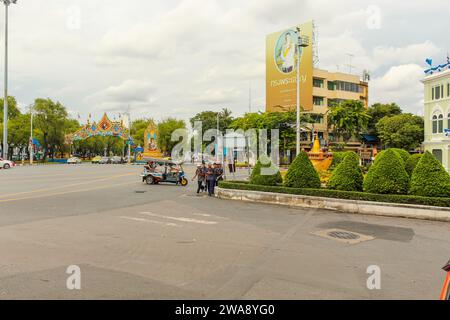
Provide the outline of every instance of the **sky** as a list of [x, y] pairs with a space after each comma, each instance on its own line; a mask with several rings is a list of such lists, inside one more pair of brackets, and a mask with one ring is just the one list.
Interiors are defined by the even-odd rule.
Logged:
[[[426, 57], [431, 57], [436, 64], [443, 63], [450, 48], [449, 27], [450, 5], [447, 0], [411, 1], [317, 0], [310, 1], [292, 0], [133, 0], [123, 1], [101, 0], [18, 0], [17, 4], [10, 7], [10, 29], [9, 94], [15, 96], [24, 111], [37, 97], [50, 98], [65, 105], [73, 118], [79, 115], [84, 122], [89, 114], [98, 119], [105, 111], [113, 118], [130, 109], [132, 118], [150, 117], [159, 120], [169, 117], [188, 119], [200, 111], [230, 108], [235, 116], [242, 115], [249, 110], [249, 94], [250, 90], [252, 111], [265, 110], [265, 35], [314, 19], [318, 32], [319, 68], [333, 71], [349, 71], [350, 55], [354, 73], [359, 74], [365, 69], [370, 71], [372, 78], [369, 85], [370, 102], [396, 102], [407, 112], [422, 115], [423, 91], [422, 80]], [[4, 8], [0, 8], [0, 38], [1, 58], [3, 62], [4, 20]], [[1, 62], [0, 73], [5, 72]]]

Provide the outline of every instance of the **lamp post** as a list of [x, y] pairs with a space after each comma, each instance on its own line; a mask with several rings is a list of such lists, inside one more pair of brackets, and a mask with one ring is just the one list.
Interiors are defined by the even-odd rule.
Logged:
[[1, 0], [5, 6], [5, 56], [4, 79], [4, 96], [3, 119], [3, 158], [6, 159], [8, 158], [8, 140], [7, 142], [8, 134], [8, 130], [7, 126], [8, 122], [8, 8], [11, 3], [15, 4], [18, 0]]
[[309, 38], [301, 35], [301, 30], [298, 26], [296, 31], [297, 37], [297, 92], [297, 103], [296, 108], [297, 106], [296, 137], [296, 154], [297, 156], [300, 152], [301, 129], [301, 117], [300, 96], [300, 87], [301, 77], [300, 68], [300, 64], [302, 49], [309, 46]]
[[30, 109], [30, 118], [31, 116], [30, 125], [30, 165], [33, 165], [34, 155], [34, 151], [33, 134], [33, 107], [31, 104]]

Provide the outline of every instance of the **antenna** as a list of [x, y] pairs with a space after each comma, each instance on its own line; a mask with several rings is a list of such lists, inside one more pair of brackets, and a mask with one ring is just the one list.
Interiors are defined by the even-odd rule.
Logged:
[[313, 40], [312, 38], [313, 46], [313, 65], [315, 68], [319, 68], [320, 59], [319, 56], [319, 29], [314, 20], [313, 21]]
[[349, 64], [345, 65], [349, 67], [349, 74], [353, 74], [352, 73], [354, 66], [352, 65], [352, 61], [354, 57], [354, 55], [350, 53], [347, 53], [347, 55], [349, 58]]
[[252, 111], [252, 90], [251, 81], [249, 81], [249, 113], [253, 112]]

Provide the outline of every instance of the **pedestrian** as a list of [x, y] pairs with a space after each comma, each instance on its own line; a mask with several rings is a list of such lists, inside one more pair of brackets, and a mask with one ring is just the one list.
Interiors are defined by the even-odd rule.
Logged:
[[214, 170], [216, 178], [216, 182], [215, 185], [217, 188], [219, 181], [223, 181], [223, 177], [224, 171], [221, 164], [216, 162]]
[[216, 177], [214, 169], [212, 165], [210, 163], [206, 171], [206, 178], [208, 191], [208, 195], [210, 196], [214, 195], [215, 184], [216, 182]]
[[196, 171], [195, 175], [192, 179], [193, 182], [197, 177], [198, 186], [197, 193], [198, 194], [205, 189], [203, 185], [205, 182], [205, 171], [202, 165], [198, 165]]

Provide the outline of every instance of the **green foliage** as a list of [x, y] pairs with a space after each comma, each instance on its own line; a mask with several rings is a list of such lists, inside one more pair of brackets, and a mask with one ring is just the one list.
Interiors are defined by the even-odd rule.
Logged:
[[301, 152], [295, 159], [289, 168], [285, 178], [285, 187], [306, 188], [320, 188], [321, 184], [319, 176], [313, 165], [309, 159], [307, 153]]
[[405, 168], [409, 176], [412, 176], [412, 174], [419, 161], [421, 160], [422, 156], [422, 154], [415, 154], [411, 156], [410, 156], [405, 165]]
[[159, 132], [158, 140], [158, 144], [160, 148], [164, 154], [169, 155], [174, 147], [179, 141], [172, 141], [172, 134], [175, 130], [180, 129], [185, 129], [186, 127], [184, 120], [178, 120], [174, 118], [167, 118], [158, 124], [158, 134]]
[[416, 166], [412, 174], [410, 189], [410, 194], [419, 196], [438, 197], [450, 197], [450, 176], [446, 171], [441, 164], [430, 152], [426, 152], [422, 157]]
[[403, 149], [397, 148], [392, 148], [390, 149], [397, 153], [397, 155], [399, 155], [404, 163], [406, 164], [406, 163], [409, 159], [411, 155], [409, 152]]
[[328, 183], [328, 188], [333, 190], [354, 191], [363, 191], [363, 180], [364, 180], [362, 172], [360, 168], [359, 157], [356, 153], [352, 152], [347, 154], [342, 163], [334, 170], [332, 175]]
[[375, 103], [369, 108], [368, 113], [371, 117], [369, 121], [368, 128], [368, 132], [371, 134], [378, 134], [376, 129], [376, 125], [381, 119], [385, 117], [389, 117], [402, 114], [402, 110], [398, 105], [394, 103], [384, 104], [379, 103]]
[[363, 103], [359, 101], [348, 100], [330, 107], [328, 115], [328, 126], [333, 129], [335, 136], [343, 138], [346, 143], [354, 136], [358, 135], [367, 127], [370, 117]]
[[133, 121], [131, 124], [130, 133], [134, 142], [136, 146], [140, 146], [143, 147], [145, 143], [144, 140], [145, 131], [153, 120], [151, 119], [140, 119]]
[[212, 129], [217, 129], [217, 117], [219, 117], [219, 128], [222, 132], [227, 129], [233, 121], [232, 115], [231, 111], [226, 108], [219, 112], [209, 111], [205, 111], [198, 113], [192, 118], [191, 117], [190, 121], [193, 128], [195, 126], [195, 122], [199, 121], [202, 122], [202, 137], [206, 131]]
[[219, 186], [224, 189], [257, 191], [278, 193], [319, 197], [326, 197], [331, 198], [352, 200], [369, 201], [387, 203], [392, 203], [409, 204], [442, 207], [450, 207], [450, 198], [425, 197], [408, 195], [394, 195], [376, 194], [361, 192], [344, 191], [325, 189], [307, 189], [293, 188], [278, 186], [265, 186], [248, 184], [241, 181], [225, 181], [219, 182]]
[[263, 174], [261, 172], [263, 168], [271, 168], [272, 164], [269, 159], [265, 159], [267, 160], [262, 162], [266, 163], [264, 165], [259, 159], [253, 170], [250, 179], [250, 183], [253, 184], [258, 185], [275, 186], [278, 184], [283, 182], [281, 174], [279, 170], [277, 170], [276, 174], [271, 175]]
[[391, 148], [399, 148], [408, 150], [416, 148], [423, 142], [424, 132], [424, 121], [422, 117], [417, 116], [410, 114], [403, 114], [394, 116], [382, 118], [377, 124], [376, 127], [379, 137], [385, 145]]
[[374, 163], [371, 167], [364, 181], [364, 191], [371, 193], [384, 194], [406, 194], [408, 189], [409, 181], [409, 177], [405, 169], [405, 164], [399, 155], [394, 150], [390, 149], [379, 153]]
[[337, 168], [338, 165], [342, 163], [345, 158], [351, 152], [347, 152], [337, 151], [335, 152], [333, 152], [333, 161], [331, 167], [332, 169]]
[[[17, 108], [17, 103], [15, 97], [9, 96], [8, 97], [8, 119], [10, 120], [21, 115], [21, 113], [18, 107]], [[4, 98], [0, 98], [0, 122], [3, 123], [3, 114], [4, 102]]]

